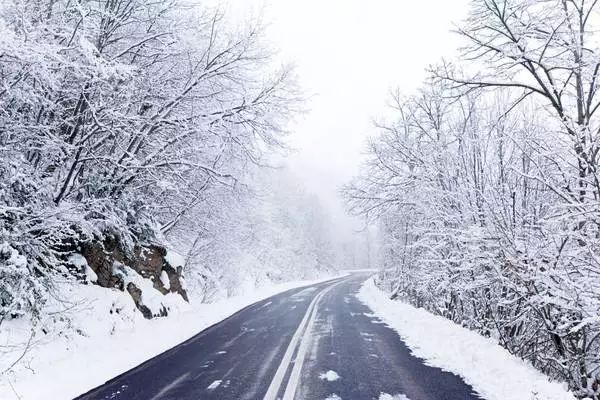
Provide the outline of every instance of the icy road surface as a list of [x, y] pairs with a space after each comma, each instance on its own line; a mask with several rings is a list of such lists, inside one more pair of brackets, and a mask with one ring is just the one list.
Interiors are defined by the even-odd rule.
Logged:
[[368, 275], [362, 274], [288, 291], [252, 305], [176, 347], [150, 360], [78, 398], [80, 399], [205, 400], [293, 400], [341, 399], [346, 400], [396, 399], [423, 400], [452, 400], [479, 399], [472, 389], [456, 375], [425, 365], [423, 361], [411, 355], [409, 350], [402, 342], [398, 334], [372, 315], [372, 311], [357, 299], [355, 295]]

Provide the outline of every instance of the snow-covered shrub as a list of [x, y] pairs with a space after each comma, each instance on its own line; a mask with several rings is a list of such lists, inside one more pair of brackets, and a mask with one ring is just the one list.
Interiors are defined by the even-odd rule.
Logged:
[[0, 325], [2, 320], [16, 318], [26, 315], [31, 315], [35, 316], [39, 313], [45, 299], [46, 293], [43, 280], [36, 276], [35, 272], [30, 267], [26, 258], [5, 242], [0, 244]]

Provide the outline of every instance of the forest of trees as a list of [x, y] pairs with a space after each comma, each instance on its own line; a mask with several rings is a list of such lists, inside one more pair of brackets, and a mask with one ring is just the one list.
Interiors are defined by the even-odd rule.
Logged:
[[600, 6], [596, 0], [474, 0], [468, 18], [456, 29], [464, 43], [458, 63], [444, 62], [430, 69], [430, 77], [413, 96], [392, 95], [392, 117], [377, 124], [377, 133], [369, 142], [368, 159], [360, 175], [343, 190], [352, 212], [367, 217], [379, 226], [384, 269], [377, 282], [395, 298], [403, 299], [498, 340], [508, 351], [525, 359], [552, 377], [567, 381], [575, 394], [582, 398], [597, 398], [600, 382], [600, 150], [599, 40]]
[[[43, 318], [45, 302], [58, 296], [55, 281], [90, 284], [86, 272], [72, 259], [84, 244], [117, 241], [125, 253], [135, 254], [141, 246], [161, 246], [181, 253], [188, 287], [201, 302], [263, 283], [304, 278], [335, 269], [341, 256], [347, 265], [371, 266], [371, 255], [357, 263], [352, 244], [338, 250], [325, 211], [294, 177], [273, 167], [273, 160], [285, 154], [288, 123], [303, 111], [303, 95], [290, 68], [278, 65], [260, 23], [231, 24], [221, 11], [175, 0], [3, 0], [0, 5], [0, 327], [8, 320]], [[459, 61], [436, 64], [417, 93], [407, 96], [399, 93], [390, 97], [391, 116], [377, 123], [361, 173], [342, 190], [350, 210], [379, 228], [373, 244], [367, 229], [366, 248], [376, 248], [382, 269], [376, 282], [394, 298], [403, 299], [489, 337], [555, 379], [565, 380], [580, 399], [600, 394], [600, 24], [599, 0], [473, 0], [468, 18], [456, 30], [464, 42]]]
[[211, 300], [212, 295], [234, 295], [268, 282], [277, 282], [302, 279], [313, 279], [319, 275], [332, 274], [341, 262], [339, 254], [335, 251], [338, 246], [333, 234], [330, 220], [316, 198], [308, 194], [298, 179], [287, 171], [260, 171], [251, 179], [253, 183], [252, 192], [232, 201], [230, 193], [217, 193], [212, 207], [200, 208], [176, 228], [172, 233], [189, 259], [186, 263], [190, 268], [185, 277], [190, 285], [196, 285], [202, 300]]
[[[303, 109], [303, 96], [290, 69], [277, 63], [275, 53], [267, 46], [260, 21], [233, 25], [221, 11], [177, 0], [55, 0], [33, 1], [9, 0], [0, 2], [0, 323], [23, 317], [39, 319], [49, 298], [58, 298], [56, 280], [87, 283], [89, 278], [72, 256], [85, 244], [117, 243], [122, 254], [143, 256], [140, 247], [156, 245], [175, 250], [186, 260], [183, 273], [197, 299], [206, 300], [217, 294], [231, 294], [245, 284], [296, 279], [333, 267], [332, 251], [326, 247], [329, 233], [318, 202], [302, 191], [298, 182], [284, 188], [270, 161], [286, 153], [287, 124]], [[109, 276], [110, 285], [119, 280]]]

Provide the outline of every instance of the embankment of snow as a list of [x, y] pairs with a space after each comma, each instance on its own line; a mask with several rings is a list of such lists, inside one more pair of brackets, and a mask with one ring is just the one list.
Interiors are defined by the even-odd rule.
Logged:
[[512, 355], [494, 341], [458, 325], [449, 320], [403, 302], [390, 300], [385, 293], [375, 286], [373, 279], [369, 279], [361, 288], [356, 297], [372, 309], [375, 315], [397, 332], [415, 356], [424, 359], [427, 364], [459, 375], [476, 390], [479, 395], [488, 400], [575, 400], [574, 396], [566, 390], [566, 385], [556, 382], [550, 382], [548, 378], [524, 361]]
[[[188, 339], [208, 327], [225, 319], [243, 308], [256, 302], [287, 290], [333, 279], [329, 277], [314, 281], [299, 281], [265, 286], [250, 293], [222, 300], [209, 304], [180, 302], [178, 308], [173, 307], [168, 317], [145, 320], [128, 294], [117, 290], [112, 291], [93, 285], [71, 285], [61, 289], [63, 297], [70, 299], [74, 309], [57, 314], [54, 319], [46, 322], [48, 328], [38, 326], [34, 337], [30, 340], [31, 326], [22, 320], [4, 322], [0, 329], [0, 373], [21, 356], [24, 346], [28, 343], [28, 350], [16, 366], [10, 371], [0, 375], [0, 399], [5, 400], [71, 399], [95, 387]], [[46, 334], [41, 333], [42, 328]]]

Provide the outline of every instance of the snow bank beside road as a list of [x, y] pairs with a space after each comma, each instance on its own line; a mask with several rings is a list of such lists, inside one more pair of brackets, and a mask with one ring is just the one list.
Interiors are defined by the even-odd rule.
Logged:
[[369, 279], [361, 288], [356, 297], [372, 309], [375, 315], [398, 333], [414, 355], [425, 360], [427, 364], [459, 375], [483, 397], [488, 400], [575, 400], [574, 396], [566, 390], [565, 385], [555, 382], [549, 382], [547, 377], [522, 360], [512, 355], [492, 340], [484, 337], [474, 332], [455, 324], [451, 321], [405, 303], [391, 300]]
[[[69, 316], [68, 328], [34, 338], [30, 349], [13, 371], [0, 376], [0, 400], [45, 400], [49, 398], [56, 400], [70, 399], [91, 389], [188, 339], [208, 327], [225, 319], [243, 308], [256, 302], [287, 290], [331, 279], [326, 278], [315, 281], [299, 281], [267, 286], [246, 295], [229, 298], [210, 304], [186, 304], [167, 317], [147, 320], [137, 311], [129, 294], [118, 291], [111, 292], [97, 286], [74, 285], [68, 296], [82, 306]], [[12, 352], [3, 351], [13, 344], [27, 342], [30, 327], [18, 320], [3, 323], [0, 333], [0, 372], [21, 355], [21, 345]]]

